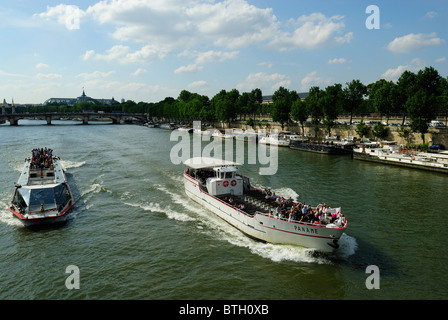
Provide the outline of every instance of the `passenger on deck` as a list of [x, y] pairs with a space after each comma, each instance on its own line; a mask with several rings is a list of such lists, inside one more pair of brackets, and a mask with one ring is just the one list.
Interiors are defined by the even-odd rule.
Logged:
[[344, 226], [346, 222], [346, 220], [343, 214], [340, 214], [339, 218], [335, 221], [335, 224], [340, 226]]

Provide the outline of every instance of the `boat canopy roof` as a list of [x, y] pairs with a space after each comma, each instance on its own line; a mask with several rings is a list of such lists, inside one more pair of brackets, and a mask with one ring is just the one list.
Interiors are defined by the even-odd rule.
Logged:
[[213, 170], [217, 172], [236, 172], [238, 170], [237, 167], [233, 166], [230, 166], [226, 167], [214, 167]]
[[221, 159], [208, 157], [193, 157], [195, 158], [186, 159], [188, 160], [184, 161], [184, 165], [194, 169], [213, 168], [217, 167], [236, 166], [240, 165], [241, 164], [231, 161], [229, 161]]

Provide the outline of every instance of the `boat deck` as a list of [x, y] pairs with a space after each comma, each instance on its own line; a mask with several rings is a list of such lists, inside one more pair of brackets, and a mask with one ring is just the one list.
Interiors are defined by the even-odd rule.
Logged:
[[24, 186], [42, 185], [64, 183], [65, 181], [65, 177], [63, 173], [63, 169], [60, 163], [57, 158], [54, 158], [53, 165], [52, 169], [46, 168], [40, 169], [30, 168], [31, 164], [30, 159], [26, 159], [24, 167], [18, 180], [18, 184]]

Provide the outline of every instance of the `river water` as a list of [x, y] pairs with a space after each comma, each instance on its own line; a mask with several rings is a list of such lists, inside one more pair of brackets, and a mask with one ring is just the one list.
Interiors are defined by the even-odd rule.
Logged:
[[[248, 238], [188, 198], [184, 193], [182, 177], [183, 166], [170, 162], [170, 151], [178, 141], [170, 141], [171, 131], [134, 125], [98, 123], [55, 122], [49, 127], [42, 121], [21, 120], [18, 127], [0, 125], [0, 299], [77, 299], [220, 300], [401, 299], [448, 299], [448, 255], [446, 231], [448, 175], [363, 162], [347, 156], [327, 156], [282, 148], [278, 149], [278, 172], [274, 175], [258, 175], [259, 164], [242, 166], [242, 173], [252, 178], [252, 183], [314, 205], [324, 202], [334, 207], [341, 206], [349, 222], [349, 227], [341, 239], [339, 252], [330, 257], [315, 255], [300, 247], [261, 243]], [[25, 228], [6, 210], [24, 161], [34, 147], [51, 147], [61, 158], [77, 202], [66, 225], [56, 228], [33, 230]], [[79, 268], [79, 289], [69, 290], [65, 284], [71, 272], [65, 272], [68, 265]], [[369, 266], [377, 266], [379, 289], [367, 289], [371, 273], [366, 271]]]

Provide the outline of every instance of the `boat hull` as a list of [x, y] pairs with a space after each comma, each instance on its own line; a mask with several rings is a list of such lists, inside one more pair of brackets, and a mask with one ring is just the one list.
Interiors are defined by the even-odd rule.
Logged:
[[201, 189], [199, 182], [184, 172], [184, 184], [186, 194], [193, 200], [206, 208], [248, 236], [263, 241], [275, 244], [288, 244], [301, 246], [325, 253], [330, 253], [338, 248], [338, 241], [344, 232], [346, 227], [331, 228], [323, 226], [313, 226], [308, 224], [289, 222], [288, 220], [278, 219], [271, 215], [261, 212], [257, 212], [253, 215], [248, 214], [213, 196]]
[[290, 148], [292, 149], [310, 152], [326, 154], [333, 155], [345, 155], [352, 154], [353, 152], [352, 148], [347, 148], [347, 149], [339, 146], [322, 144], [313, 144], [297, 142], [291, 142]]
[[74, 198], [70, 202], [61, 212], [55, 213], [50, 213], [43, 215], [23, 215], [19, 212], [15, 210], [14, 206], [10, 202], [9, 210], [13, 215], [16, 218], [26, 227], [41, 226], [48, 225], [63, 224], [68, 220], [71, 210], [74, 205]]

